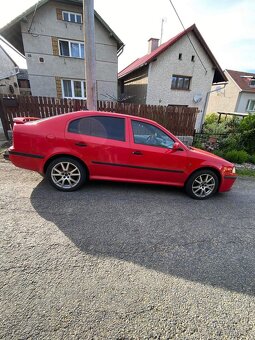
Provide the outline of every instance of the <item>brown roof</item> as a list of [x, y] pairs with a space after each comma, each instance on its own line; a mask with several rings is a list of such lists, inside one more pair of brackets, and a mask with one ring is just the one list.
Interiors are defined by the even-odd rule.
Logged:
[[215, 71], [213, 82], [219, 82], [228, 81], [223, 71], [209, 48], [195, 24], [193, 25], [178, 34], [177, 35], [161, 45], [156, 49], [150, 53], [142, 57], [137, 59], [121, 71], [119, 72], [118, 77], [119, 79], [124, 77], [129, 74], [141, 67], [148, 65], [151, 61], [155, 60], [155, 58], [173, 45], [184, 36], [192, 32], [193, 32], [200, 43], [203, 47], [208, 56], [214, 65]]
[[226, 70], [227, 72], [235, 82], [241, 89], [242, 91], [247, 92], [251, 92], [255, 93], [255, 87], [251, 87], [249, 84], [249, 83], [252, 77], [255, 81], [255, 73], [250, 73], [238, 71], [230, 70]]

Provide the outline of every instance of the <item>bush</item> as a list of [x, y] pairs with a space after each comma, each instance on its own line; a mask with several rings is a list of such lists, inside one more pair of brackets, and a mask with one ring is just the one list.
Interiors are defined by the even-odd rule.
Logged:
[[209, 113], [211, 114], [206, 115], [205, 120], [205, 125], [209, 124], [216, 123], [218, 122], [218, 118], [219, 118], [218, 114], [214, 113]]
[[250, 163], [255, 164], [255, 154], [251, 155], [250, 155], [248, 160]]
[[219, 142], [219, 148], [226, 151], [237, 150], [242, 150], [244, 149], [241, 136], [242, 137], [240, 133], [231, 133], [229, 134]]
[[248, 153], [246, 151], [242, 150], [232, 150], [230, 151], [229, 151], [225, 154], [225, 158], [229, 161], [235, 163], [241, 164], [248, 161], [249, 157]]
[[224, 151], [220, 150], [214, 150], [213, 153], [214, 154], [217, 156], [224, 158], [225, 158], [225, 156]]
[[255, 115], [250, 115], [246, 117], [241, 121], [239, 130], [241, 134], [241, 137], [242, 143], [245, 149], [248, 153], [253, 154], [255, 151]]

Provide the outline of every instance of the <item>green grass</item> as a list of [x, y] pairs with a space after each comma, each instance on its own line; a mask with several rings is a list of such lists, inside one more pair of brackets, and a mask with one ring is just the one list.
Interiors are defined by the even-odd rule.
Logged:
[[255, 170], [247, 169], [237, 169], [236, 171], [238, 175], [243, 176], [254, 177], [255, 179]]

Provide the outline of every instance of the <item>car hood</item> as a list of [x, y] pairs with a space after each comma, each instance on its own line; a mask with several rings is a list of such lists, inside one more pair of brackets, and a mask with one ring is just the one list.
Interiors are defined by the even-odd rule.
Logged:
[[207, 151], [192, 147], [189, 148], [189, 149], [194, 155], [199, 156], [200, 156], [200, 158], [207, 160], [210, 158], [210, 160], [215, 161], [222, 164], [222, 165], [227, 166], [233, 166], [233, 163], [230, 162], [224, 159], [223, 158], [213, 154], [213, 153]]

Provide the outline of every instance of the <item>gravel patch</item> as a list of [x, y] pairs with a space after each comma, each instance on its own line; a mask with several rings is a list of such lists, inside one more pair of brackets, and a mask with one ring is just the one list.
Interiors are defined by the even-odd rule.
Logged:
[[254, 213], [255, 199], [255, 181], [239, 178], [231, 191], [201, 202], [190, 199], [179, 189], [156, 186], [146, 186], [98, 182], [90, 184], [78, 192], [66, 193], [55, 191], [38, 174], [17, 168], [3, 160], [0, 164], [0, 222], [1, 239], [0, 268], [0, 339], [7, 339], [232, 339], [255, 339], [255, 217]]

